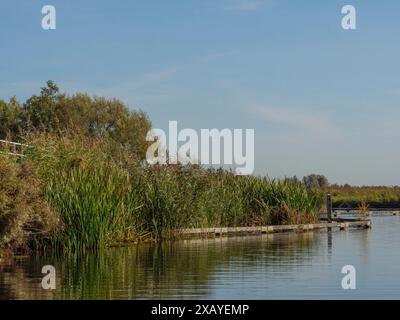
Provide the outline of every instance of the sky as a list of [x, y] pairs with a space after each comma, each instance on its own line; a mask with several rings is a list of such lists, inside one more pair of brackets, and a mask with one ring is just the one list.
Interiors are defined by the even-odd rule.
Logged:
[[[400, 158], [398, 121], [400, 117], [400, 40], [400, 1], [349, 0], [345, 1], [291, 0], [154, 0], [113, 1], [97, 0], [44, 1], [1, 0], [0, 8], [0, 100], [15, 96], [21, 100], [39, 91], [48, 79], [54, 80], [62, 90], [69, 93], [82, 92], [121, 99], [132, 109], [140, 108], [149, 114], [154, 127], [166, 129], [170, 120], [177, 120], [179, 128], [231, 128], [255, 128], [255, 174], [279, 177], [317, 173], [326, 175], [331, 183], [366, 185], [400, 185]], [[344, 30], [341, 25], [342, 7], [349, 3], [356, 8], [357, 30]], [[42, 6], [49, 4], [56, 8], [56, 30], [42, 30]]]

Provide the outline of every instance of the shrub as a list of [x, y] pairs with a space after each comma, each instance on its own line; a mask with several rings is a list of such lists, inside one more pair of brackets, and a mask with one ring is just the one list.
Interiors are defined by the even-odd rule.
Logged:
[[41, 241], [60, 228], [58, 216], [44, 201], [44, 190], [43, 181], [38, 176], [34, 165], [30, 161], [20, 163], [4, 155], [0, 155], [0, 245], [16, 247], [24, 244]]

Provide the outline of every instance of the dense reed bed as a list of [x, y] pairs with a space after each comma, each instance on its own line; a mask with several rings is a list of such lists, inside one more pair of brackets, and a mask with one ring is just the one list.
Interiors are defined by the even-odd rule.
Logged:
[[318, 220], [318, 212], [322, 202], [321, 194], [304, 187], [301, 183], [251, 176], [239, 176], [222, 169], [217, 170], [205, 169], [200, 166], [187, 166], [171, 165], [149, 166], [144, 163], [131, 158], [128, 151], [121, 148], [111, 156], [112, 143], [98, 139], [89, 139], [74, 135], [59, 138], [45, 133], [29, 137], [32, 146], [22, 163], [28, 162], [36, 168], [38, 177], [43, 185], [43, 200], [61, 219], [54, 228], [58, 230], [49, 234], [40, 244], [60, 248], [76, 249], [104, 247], [128, 241], [133, 242], [171, 237], [174, 231], [180, 228], [220, 226], [246, 226], [274, 224], [310, 223]]

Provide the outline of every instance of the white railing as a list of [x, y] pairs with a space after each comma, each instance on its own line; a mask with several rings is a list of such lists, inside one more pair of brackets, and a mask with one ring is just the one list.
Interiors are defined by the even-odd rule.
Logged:
[[0, 139], [0, 153], [15, 156], [23, 157], [24, 155], [24, 150], [30, 146], [28, 145], [19, 143]]

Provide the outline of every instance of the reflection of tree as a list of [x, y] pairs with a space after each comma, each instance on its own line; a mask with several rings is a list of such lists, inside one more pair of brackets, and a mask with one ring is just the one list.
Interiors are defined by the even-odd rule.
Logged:
[[[293, 270], [294, 266], [309, 265], [319, 247], [318, 242], [312, 242], [317, 234], [306, 233], [302, 234], [270, 234], [262, 236], [217, 238], [215, 239], [187, 240], [141, 245], [134, 247], [113, 248], [96, 254], [81, 254], [77, 255], [36, 257], [4, 268], [0, 274], [0, 299], [52, 299], [125, 299], [148, 298], [174, 298], [207, 297], [210, 293], [209, 280], [217, 271], [239, 262], [241, 263], [241, 272], [245, 273], [256, 269], [264, 273], [280, 272]], [[41, 267], [46, 264], [53, 264], [57, 271], [57, 290], [52, 292], [41, 289]]]

